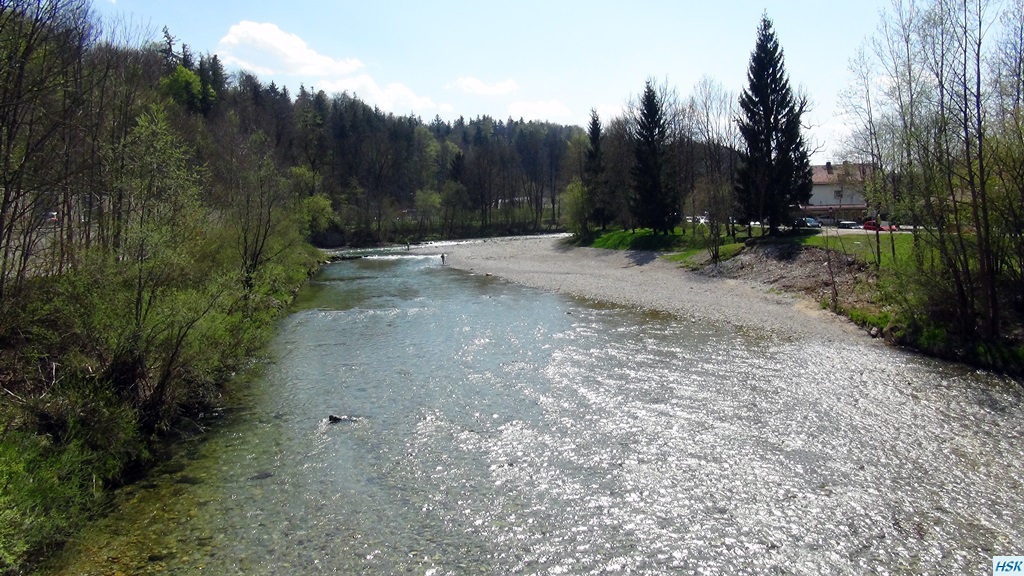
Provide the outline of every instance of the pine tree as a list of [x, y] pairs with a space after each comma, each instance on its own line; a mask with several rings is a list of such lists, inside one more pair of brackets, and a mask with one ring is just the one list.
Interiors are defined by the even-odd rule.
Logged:
[[795, 99], [785, 71], [783, 53], [773, 29], [771, 20], [764, 14], [759, 27], [756, 45], [751, 57], [748, 72], [748, 86], [742, 93], [739, 100], [741, 114], [737, 121], [745, 146], [740, 155], [741, 162], [737, 177], [737, 195], [749, 220], [767, 221], [770, 234], [777, 233], [781, 224], [788, 222], [791, 206], [808, 202], [812, 188], [810, 163], [807, 145], [801, 134], [801, 118], [807, 107], [806, 98]]
[[673, 204], [672, 197], [666, 185], [665, 171], [668, 142], [668, 126], [661, 101], [651, 81], [647, 81], [633, 129], [633, 143], [635, 162], [632, 172], [633, 178], [633, 193], [630, 206], [636, 225], [642, 228], [650, 228], [656, 232], [671, 233], [678, 221], [678, 211]]

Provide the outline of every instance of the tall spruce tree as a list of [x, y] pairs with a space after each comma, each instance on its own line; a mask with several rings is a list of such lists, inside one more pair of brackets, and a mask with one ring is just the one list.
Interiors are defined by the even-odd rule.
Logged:
[[632, 170], [633, 190], [630, 207], [637, 227], [650, 228], [656, 232], [671, 233], [678, 221], [679, 214], [669, 187], [665, 173], [668, 144], [668, 125], [662, 103], [650, 79], [646, 84], [634, 124], [632, 137], [635, 162]]
[[736, 193], [748, 220], [768, 221], [769, 234], [777, 233], [781, 224], [788, 223], [792, 205], [807, 203], [810, 197], [812, 186], [808, 147], [801, 133], [801, 118], [808, 105], [806, 98], [795, 98], [785, 71], [783, 54], [769, 18], [765, 14], [761, 20], [755, 48], [751, 56], [748, 72], [748, 87], [744, 89], [739, 99], [741, 111], [737, 121], [745, 146], [740, 155], [741, 162], [737, 175]]
[[588, 140], [589, 146], [586, 153], [583, 175], [583, 182], [586, 188], [586, 195], [590, 220], [600, 225], [604, 230], [611, 214], [605, 184], [603, 156], [601, 147], [602, 129], [600, 118], [596, 110], [592, 108], [590, 122], [588, 126]]

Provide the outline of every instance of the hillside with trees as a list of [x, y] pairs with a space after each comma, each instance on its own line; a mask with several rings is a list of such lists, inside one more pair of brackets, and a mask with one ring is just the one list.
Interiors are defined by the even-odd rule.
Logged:
[[0, 573], [15, 573], [59, 543], [104, 502], [104, 489], [124, 481], [151, 462], [154, 441], [202, 426], [195, 418], [219, 404], [226, 379], [249, 363], [273, 331], [273, 323], [322, 256], [312, 246], [371, 245], [442, 237], [536, 232], [555, 226], [560, 211], [556, 192], [582, 171], [585, 135], [579, 127], [485, 117], [449, 122], [388, 114], [347, 93], [329, 95], [303, 86], [296, 94], [247, 72], [228, 73], [216, 54], [198, 54], [165, 29], [160, 39], [147, 39], [128, 29], [105, 30], [86, 0], [16, 0], [0, 3], [0, 214], [0, 562]]

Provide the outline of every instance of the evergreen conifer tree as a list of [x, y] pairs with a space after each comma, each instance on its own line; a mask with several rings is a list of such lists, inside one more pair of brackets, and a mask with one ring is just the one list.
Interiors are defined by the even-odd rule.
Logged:
[[668, 143], [668, 125], [664, 112], [662, 103], [651, 81], [647, 81], [633, 129], [633, 145], [635, 161], [632, 172], [633, 180], [633, 193], [630, 206], [636, 225], [642, 228], [650, 228], [656, 232], [671, 233], [678, 221], [678, 210], [673, 204], [673, 195], [669, 193], [665, 176], [666, 158]]
[[809, 199], [812, 187], [809, 154], [807, 145], [801, 134], [801, 118], [807, 107], [807, 99], [794, 97], [785, 71], [783, 54], [769, 18], [764, 14], [760, 24], [755, 48], [751, 56], [748, 72], [748, 87], [744, 89], [739, 99], [741, 114], [736, 120], [745, 145], [740, 152], [740, 166], [737, 176], [736, 192], [748, 220], [767, 221], [770, 234], [777, 233], [781, 224], [788, 224], [791, 206], [806, 203]]
[[583, 177], [583, 182], [586, 188], [587, 205], [590, 211], [590, 218], [604, 229], [610, 216], [610, 210], [608, 206], [606, 188], [604, 181], [604, 166], [601, 146], [602, 130], [600, 119], [596, 110], [592, 109], [590, 122], [588, 126], [588, 136], [589, 146], [586, 153]]

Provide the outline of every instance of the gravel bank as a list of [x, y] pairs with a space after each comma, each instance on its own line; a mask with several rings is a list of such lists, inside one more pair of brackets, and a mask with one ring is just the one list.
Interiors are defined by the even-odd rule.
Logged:
[[818, 304], [803, 297], [784, 294], [758, 283], [742, 280], [710, 277], [680, 269], [675, 264], [647, 251], [623, 251], [573, 247], [566, 244], [563, 236], [503, 238], [423, 247], [416, 249], [428, 253], [445, 253], [447, 265], [474, 273], [491, 275], [536, 288], [555, 291], [591, 300], [609, 302], [634, 308], [667, 312], [692, 321], [708, 321], [785, 335], [818, 337], [830, 339], [867, 339], [862, 332], [845, 319], [821, 310]]

